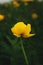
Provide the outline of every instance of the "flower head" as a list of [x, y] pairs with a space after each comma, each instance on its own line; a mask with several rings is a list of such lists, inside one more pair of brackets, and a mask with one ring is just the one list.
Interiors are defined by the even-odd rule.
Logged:
[[20, 5], [17, 1], [13, 1], [14, 8], [15, 7], [19, 7]]
[[33, 2], [33, 0], [22, 0], [22, 2]]
[[13, 34], [14, 35], [18, 37], [21, 37], [22, 36], [26, 38], [36, 35], [34, 34], [30, 34], [31, 30], [31, 26], [32, 25], [28, 24], [27, 25], [22, 22], [19, 22], [15, 24], [11, 29], [11, 30]]
[[0, 20], [1, 22], [4, 18], [4, 15], [1, 15], [0, 13]]
[[37, 19], [38, 18], [38, 14], [37, 13], [33, 13], [32, 16], [33, 19]]

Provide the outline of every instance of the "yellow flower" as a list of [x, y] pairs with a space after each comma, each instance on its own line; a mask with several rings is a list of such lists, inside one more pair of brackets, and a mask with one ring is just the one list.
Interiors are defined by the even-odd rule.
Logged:
[[22, 22], [19, 22], [15, 24], [11, 29], [11, 30], [13, 34], [14, 35], [18, 37], [24, 36], [22, 37], [26, 38], [36, 35], [34, 34], [30, 34], [31, 30], [31, 26], [32, 25], [28, 24], [27, 25]]
[[37, 19], [38, 18], [38, 14], [37, 13], [33, 13], [32, 16], [33, 19]]
[[27, 2], [27, 0], [20, 0], [23, 2]]
[[22, 2], [33, 2], [35, 0], [22, 0]]
[[14, 7], [19, 7], [21, 5], [16, 1], [13, 2]]
[[0, 20], [1, 22], [4, 18], [4, 15], [1, 15], [0, 13]]

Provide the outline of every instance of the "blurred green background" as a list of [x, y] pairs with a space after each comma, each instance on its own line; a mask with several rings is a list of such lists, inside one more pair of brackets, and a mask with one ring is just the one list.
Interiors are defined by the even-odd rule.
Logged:
[[[0, 21], [0, 65], [26, 65], [26, 64], [21, 48], [19, 42], [20, 41], [18, 37], [17, 39], [15, 36], [14, 37], [11, 31], [11, 27], [16, 23], [20, 21], [22, 21], [27, 24], [28, 23], [30, 23], [32, 25], [32, 29], [31, 33], [33, 33], [37, 34], [33, 37], [25, 39], [23, 37], [23, 43], [27, 56], [29, 61], [29, 65], [43, 65], [43, 27], [42, 29], [43, 25], [43, 2], [28, 2], [28, 5], [24, 5], [24, 3], [23, 2], [19, 2], [20, 6], [18, 7], [14, 7], [12, 4], [12, 2], [10, 3], [0, 4], [0, 14], [4, 15], [5, 16], [4, 20]], [[36, 13], [38, 17], [35, 18], [31, 16], [35, 13]], [[8, 6], [5, 5], [7, 4]]]

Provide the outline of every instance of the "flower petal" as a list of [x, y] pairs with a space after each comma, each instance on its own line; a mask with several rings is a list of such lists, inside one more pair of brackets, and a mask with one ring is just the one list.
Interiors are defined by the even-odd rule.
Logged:
[[15, 35], [16, 33], [16, 37], [18, 34], [19, 36], [23, 34], [26, 26], [23, 22], [19, 22], [15, 24], [11, 29], [12, 33]]
[[21, 35], [16, 34], [12, 34], [18, 37], [21, 37]]
[[29, 34], [31, 31], [31, 24], [27, 24], [26, 29], [26, 30]]
[[27, 25], [24, 32], [24, 36], [28, 36], [28, 35], [31, 31], [31, 24], [27, 24]]
[[29, 34], [27, 35], [23, 36], [26, 38], [34, 36], [36, 34]]

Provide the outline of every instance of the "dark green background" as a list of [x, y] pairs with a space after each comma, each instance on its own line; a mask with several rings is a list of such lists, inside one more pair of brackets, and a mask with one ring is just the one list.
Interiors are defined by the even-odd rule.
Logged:
[[[28, 6], [25, 6], [22, 2], [18, 2], [20, 3], [20, 7], [16, 8], [15, 9], [11, 2], [9, 5], [8, 3], [9, 7], [6, 7], [5, 4], [1, 5], [0, 3], [0, 14], [3, 14], [5, 17], [6, 18], [2, 21], [0, 21], [0, 65], [26, 65], [26, 64], [21, 48], [19, 42], [20, 41], [18, 37], [17, 39], [15, 36], [14, 37], [11, 31], [11, 27], [16, 23], [20, 21], [22, 21], [27, 24], [28, 23], [30, 23], [32, 25], [32, 29], [31, 33], [35, 33], [36, 35], [30, 38], [24, 39], [23, 37], [23, 43], [27, 56], [29, 61], [29, 65], [43, 65], [43, 2], [32, 2], [28, 3]], [[37, 19], [33, 19], [32, 16], [32, 15], [34, 12], [38, 14], [38, 18]]]

